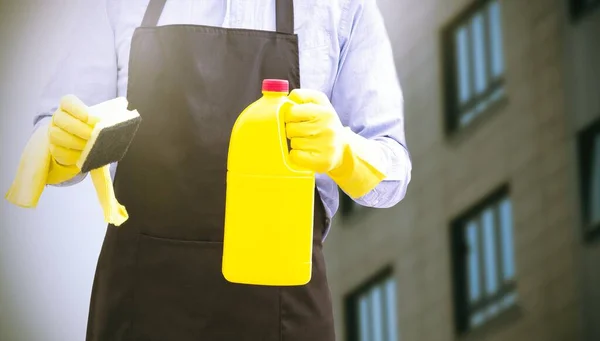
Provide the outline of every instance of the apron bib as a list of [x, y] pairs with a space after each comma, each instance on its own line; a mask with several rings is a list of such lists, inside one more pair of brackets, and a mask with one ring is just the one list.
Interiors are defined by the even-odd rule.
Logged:
[[92, 292], [87, 334], [87, 341], [320, 341], [335, 341], [333, 318], [321, 242], [325, 224], [324, 207], [316, 189], [312, 280], [307, 285], [294, 287], [267, 287], [233, 284], [226, 281], [221, 272], [228, 144], [233, 124], [244, 108], [260, 97], [262, 80], [266, 78], [288, 79], [291, 89], [300, 87], [298, 38], [293, 32], [293, 0], [277, 0], [277, 32], [190, 25], [156, 26], [167, 0], [151, 0], [141, 26], [135, 30], [131, 45], [128, 91], [129, 110], [137, 109], [144, 120], [125, 158], [119, 163], [115, 181], [116, 196], [128, 209], [131, 218], [119, 228], [109, 224], [98, 262]]

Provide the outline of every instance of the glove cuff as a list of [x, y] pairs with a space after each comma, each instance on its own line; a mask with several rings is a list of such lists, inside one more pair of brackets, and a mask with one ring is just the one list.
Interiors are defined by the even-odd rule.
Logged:
[[346, 141], [341, 165], [335, 169], [331, 170], [328, 174], [340, 187], [343, 191], [353, 198], [358, 198], [364, 196], [375, 188], [385, 177], [385, 166], [383, 163], [384, 158], [380, 157], [381, 149], [376, 141], [372, 141], [352, 132], [349, 128], [345, 128], [343, 134]]

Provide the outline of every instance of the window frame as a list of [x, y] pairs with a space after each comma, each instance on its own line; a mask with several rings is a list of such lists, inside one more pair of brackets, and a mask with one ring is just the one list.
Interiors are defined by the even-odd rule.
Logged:
[[572, 20], [577, 21], [591, 13], [600, 5], [600, 0], [597, 0], [591, 4], [585, 3], [585, 0], [569, 0], [569, 7], [570, 13]]
[[[359, 335], [358, 324], [359, 326], [357, 303], [360, 296], [368, 292], [375, 287], [385, 282], [390, 279], [394, 281], [397, 289], [397, 279], [394, 276], [393, 266], [389, 265], [381, 269], [349, 293], [345, 295], [344, 302], [344, 324], [347, 341], [359, 341]], [[397, 302], [394, 302], [394, 309], [396, 309], [396, 315], [398, 317]], [[398, 336], [400, 335], [399, 325], [396, 323]], [[395, 291], [395, 297], [397, 297], [397, 290]]]
[[[498, 215], [495, 215], [495, 247], [496, 269], [499, 289], [491, 297], [482, 298], [474, 307], [469, 302], [468, 266], [467, 262], [468, 250], [464, 232], [469, 222], [474, 219], [481, 219], [482, 214], [487, 208], [492, 208], [497, 212], [499, 205], [503, 200], [508, 199], [512, 205], [509, 185], [505, 184], [493, 191], [483, 199], [461, 214], [450, 223], [451, 252], [453, 293], [454, 299], [454, 320], [455, 330], [458, 335], [463, 335], [481, 328], [497, 319], [505, 312], [511, 309], [511, 307], [506, 308], [497, 315], [485, 321], [477, 327], [470, 327], [470, 321], [472, 311], [478, 311], [510, 293], [517, 293], [516, 286], [517, 281], [516, 277], [508, 282], [501, 282], [503, 268], [500, 231]], [[514, 222], [514, 214], [511, 214], [513, 234], [513, 260], [515, 256], [514, 251], [516, 242], [514, 234], [515, 229]], [[483, 245], [482, 238], [478, 237], [479, 248]], [[484, 277], [486, 272], [481, 270], [480, 277]], [[478, 265], [484, 257], [479, 256]], [[480, 280], [480, 284], [485, 284], [485, 280]], [[514, 302], [511, 306], [516, 306], [518, 302]], [[480, 265], [480, 270], [486, 268]], [[516, 268], [516, 259], [514, 265]]]
[[[473, 0], [469, 6], [467, 7], [444, 27], [442, 29], [441, 38], [441, 48], [443, 56], [443, 71], [445, 126], [446, 135], [451, 135], [472, 125], [487, 113], [494, 104], [506, 96], [505, 89], [499, 99], [492, 101], [491, 106], [483, 110], [474, 117], [472, 121], [461, 127], [460, 119], [464, 113], [459, 106], [458, 91], [459, 89], [456, 62], [456, 46], [454, 38], [456, 31], [475, 15], [487, 6], [492, 0]], [[489, 79], [486, 89], [482, 94], [473, 96], [464, 106], [472, 108], [471, 110], [484, 100], [490, 98], [492, 94], [504, 88], [506, 69], [506, 59], [503, 58], [503, 70], [501, 76], [493, 80], [491, 67], [490, 34], [489, 26], [487, 23], [489, 19], [488, 15], [484, 15], [485, 52], [486, 70], [486, 79]], [[475, 75], [470, 72], [469, 77], [469, 83], [475, 82]], [[502, 43], [502, 55], [504, 56], [505, 47]], [[469, 43], [473, 40], [469, 37]], [[500, 0], [497, 1], [501, 4]]]
[[593, 121], [585, 128], [579, 132], [577, 140], [578, 140], [579, 189], [582, 223], [583, 237], [585, 241], [590, 242], [600, 237], [600, 221], [595, 223], [591, 221], [591, 214], [590, 210], [591, 202], [591, 197], [590, 188], [592, 175], [592, 155], [594, 151], [594, 141], [596, 136], [600, 136], [600, 117]]

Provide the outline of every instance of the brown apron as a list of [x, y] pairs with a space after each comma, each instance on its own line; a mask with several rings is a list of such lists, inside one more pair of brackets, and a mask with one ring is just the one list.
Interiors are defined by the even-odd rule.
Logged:
[[288, 79], [292, 89], [300, 86], [297, 35], [293, 34], [293, 0], [277, 0], [277, 32], [188, 25], [173, 25], [156, 27], [166, 0], [151, 0], [140, 28], [136, 29], [132, 39], [128, 89], [129, 108], [138, 110], [143, 120], [136, 137], [124, 159], [119, 164], [115, 180], [116, 195], [128, 209], [131, 218], [121, 227], [109, 226], [98, 262], [92, 293], [87, 335], [87, 341], [230, 341], [335, 341], [331, 303], [321, 243], [325, 222], [323, 206], [317, 190], [314, 228], [313, 275], [309, 285], [293, 287], [267, 287], [233, 284], [226, 281], [221, 272], [227, 154], [231, 129], [236, 118], [243, 109], [261, 96], [261, 81], [266, 78]]

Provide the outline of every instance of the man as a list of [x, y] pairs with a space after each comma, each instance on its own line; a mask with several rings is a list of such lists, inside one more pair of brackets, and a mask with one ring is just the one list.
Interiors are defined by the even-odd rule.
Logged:
[[[405, 142], [401, 91], [397, 79], [391, 47], [375, 0], [256, 0], [252, 1], [106, 0], [94, 2], [76, 27], [73, 48], [45, 92], [36, 124], [40, 129], [50, 129], [51, 150], [56, 171], [64, 170], [67, 186], [81, 181], [86, 174], [75, 174], [73, 166], [92, 129], [85, 121], [87, 107], [120, 96], [127, 96], [130, 108], [138, 111], [144, 120], [125, 158], [112, 167], [117, 198], [127, 207], [131, 217], [122, 227], [109, 226], [98, 262], [90, 309], [87, 341], [153, 340], [171, 341], [214, 340], [242, 340], [331, 341], [335, 340], [331, 304], [321, 246], [338, 206], [338, 185], [360, 204], [372, 207], [392, 207], [404, 197], [410, 178], [411, 164]], [[297, 103], [285, 117], [293, 162], [318, 172], [314, 227], [313, 275], [309, 284], [295, 287], [269, 287], [238, 285], [226, 282], [221, 273], [221, 266], [227, 149], [232, 126], [238, 114], [260, 95], [261, 80], [268, 78], [287, 79], [293, 90], [289, 97]]]

